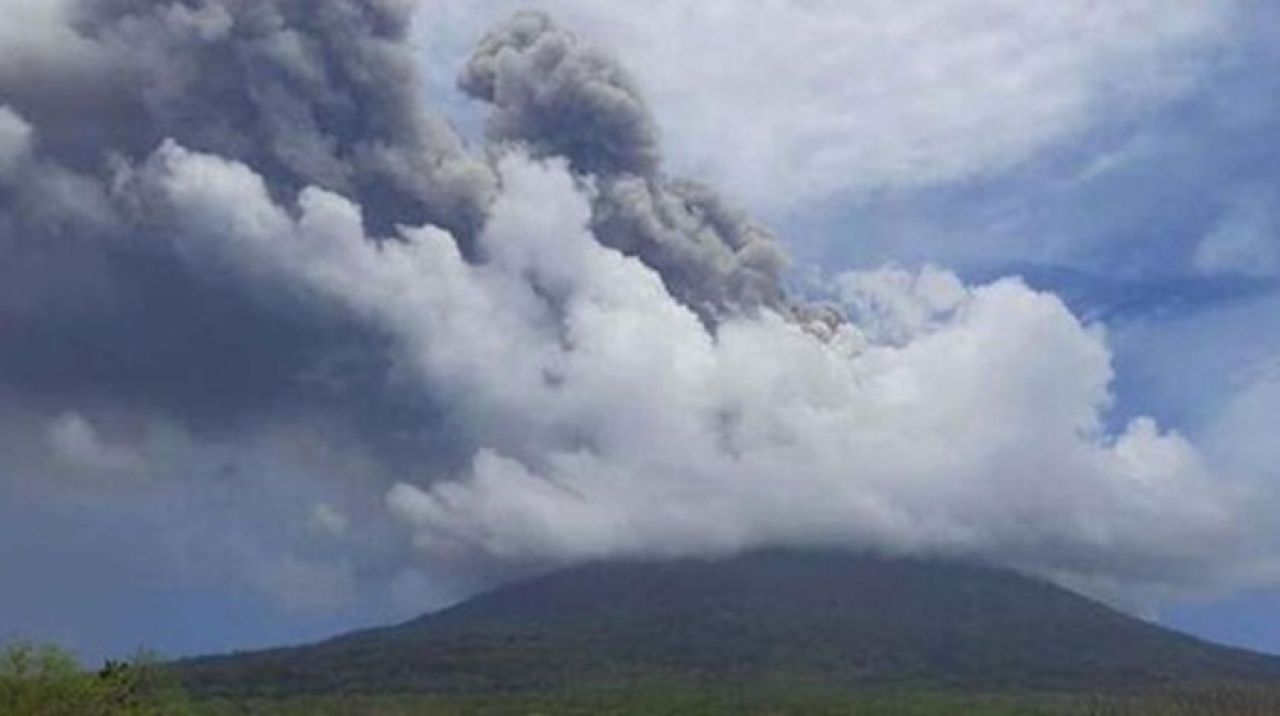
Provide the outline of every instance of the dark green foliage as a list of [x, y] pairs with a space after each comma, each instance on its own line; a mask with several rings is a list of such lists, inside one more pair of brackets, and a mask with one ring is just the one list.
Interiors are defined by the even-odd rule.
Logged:
[[1120, 716], [1130, 714], [1141, 714], [1146, 716], [1274, 716], [1280, 713], [1280, 686], [1251, 683], [1228, 683], [1224, 684], [1190, 685], [1154, 691], [1124, 694], [1096, 695], [1084, 700], [1089, 713], [1098, 716]]
[[811, 716], [844, 716], [850, 714], [893, 714], [897, 716], [932, 716], [936, 714], [990, 714], [994, 716], [1055, 716], [1080, 713], [1072, 710], [1073, 702], [1057, 696], [1019, 696], [918, 692], [839, 694], [798, 690], [788, 693], [735, 690], [694, 689], [668, 685], [617, 691], [434, 696], [426, 695], [297, 697], [283, 700], [224, 701], [207, 703], [201, 716], [229, 716], [233, 714], [258, 714], [264, 716], [509, 716], [547, 715], [598, 716], [649, 716], [666, 714], [721, 716], [773, 716], [784, 714]]
[[507, 587], [399, 626], [356, 633], [312, 646], [189, 661], [178, 665], [188, 685], [202, 696], [239, 698], [320, 695], [433, 694], [461, 698], [523, 698], [533, 694], [636, 693], [637, 685], [663, 684], [642, 693], [863, 693], [867, 688], [975, 692], [1082, 692], [1200, 682], [1280, 680], [1280, 660], [1213, 645], [1143, 622], [1055, 586], [1005, 571], [955, 563], [835, 554], [770, 552], [717, 562], [614, 563], [586, 566]]
[[143, 654], [131, 661], [109, 661], [96, 673], [82, 670], [74, 658], [66, 652], [53, 646], [37, 646], [24, 642], [10, 645], [0, 653], [0, 714], [19, 716], [180, 716], [193, 713], [185, 696], [170, 672], [156, 665]]

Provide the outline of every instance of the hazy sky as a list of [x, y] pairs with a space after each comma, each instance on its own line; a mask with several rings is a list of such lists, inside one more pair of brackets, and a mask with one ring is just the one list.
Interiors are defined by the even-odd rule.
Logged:
[[769, 544], [830, 545], [974, 558], [1034, 571], [1211, 638], [1280, 652], [1279, 465], [1280, 280], [1280, 8], [1273, 3], [1149, 0], [1022, 2], [546, 0], [533, 15], [507, 0], [213, 1], [204, 3], [0, 0], [0, 583], [6, 587], [0, 634], [59, 640], [94, 658], [146, 645], [172, 654], [264, 646], [412, 616], [503, 577], [578, 560], [627, 555], [716, 555]]

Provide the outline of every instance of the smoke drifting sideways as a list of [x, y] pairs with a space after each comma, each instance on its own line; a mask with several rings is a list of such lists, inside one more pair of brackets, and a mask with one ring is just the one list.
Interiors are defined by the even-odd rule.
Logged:
[[[1087, 584], [1171, 584], [1249, 578], [1265, 571], [1260, 504], [1245, 482], [1225, 479], [1191, 442], [1143, 417], [1116, 432], [1105, 425], [1112, 369], [1102, 330], [1081, 324], [1059, 300], [1012, 279], [971, 287], [941, 269], [841, 274], [830, 289], [846, 318], [786, 294], [784, 253], [770, 233], [708, 188], [665, 175], [657, 129], [634, 79], [614, 60], [538, 13], [521, 13], [483, 38], [458, 78], [461, 91], [492, 106], [485, 146], [471, 147], [427, 108], [409, 35], [415, 4], [404, 0], [64, 0], [19, 2], [30, 30], [0, 48], [0, 438], [17, 455], [7, 480], [52, 500], [49, 483], [133, 474], [139, 492], [262, 491], [202, 521], [197, 542], [235, 532], [235, 554], [273, 554], [288, 566], [285, 593], [350, 592], [352, 580], [383, 578], [394, 587], [414, 563], [439, 573], [470, 574], [619, 556], [718, 555], [769, 545], [815, 545], [979, 558]], [[316, 529], [280, 532], [281, 513]], [[248, 582], [272, 571], [255, 557]]]
[[779, 283], [786, 259], [772, 236], [705, 186], [663, 178], [657, 128], [632, 77], [610, 57], [557, 27], [547, 15], [523, 12], [484, 38], [460, 75], [459, 86], [471, 96], [494, 106], [488, 133], [495, 142], [514, 142], [538, 157], [563, 157], [575, 174], [590, 176], [595, 182], [591, 228], [598, 242], [639, 258], [660, 274], [671, 294], [709, 320], [740, 310], [766, 306], [784, 312], [787, 304]]

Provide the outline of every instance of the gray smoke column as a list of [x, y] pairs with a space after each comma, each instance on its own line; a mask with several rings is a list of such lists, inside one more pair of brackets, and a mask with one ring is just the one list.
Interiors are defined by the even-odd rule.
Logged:
[[460, 75], [459, 84], [466, 93], [495, 107], [488, 129], [492, 141], [525, 143], [540, 155], [564, 156], [577, 173], [595, 178], [598, 190], [593, 209], [595, 235], [604, 244], [638, 257], [661, 274], [669, 290], [710, 324], [728, 314], [765, 306], [784, 311], [786, 302], [779, 280], [786, 260], [772, 235], [707, 187], [689, 181], [671, 181], [662, 174], [657, 127], [633, 77], [608, 54], [584, 43], [540, 12], [522, 12], [484, 38]]
[[558, 27], [546, 13], [522, 12], [489, 33], [480, 43], [458, 78], [460, 87], [473, 97], [489, 102], [495, 107], [489, 128], [492, 138], [526, 142], [544, 154], [565, 156], [579, 172], [609, 175], [624, 173], [653, 175], [661, 162], [657, 129], [634, 78], [608, 54], [580, 42], [574, 35]]

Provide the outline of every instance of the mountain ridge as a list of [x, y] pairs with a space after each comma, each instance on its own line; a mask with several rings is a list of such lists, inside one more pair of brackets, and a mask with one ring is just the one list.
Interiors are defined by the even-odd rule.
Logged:
[[184, 660], [176, 664], [185, 681], [199, 693], [234, 694], [518, 691], [675, 680], [728, 682], [799, 681], [840, 687], [905, 684], [981, 689], [1102, 689], [1202, 681], [1280, 681], [1280, 658], [1211, 643], [1149, 623], [1047, 582], [1003, 569], [938, 559], [894, 558], [843, 552], [767, 551], [721, 560], [624, 561], [592, 563], [506, 585], [451, 606], [396, 625], [358, 631], [306, 646]]

